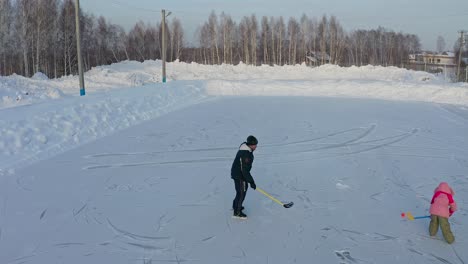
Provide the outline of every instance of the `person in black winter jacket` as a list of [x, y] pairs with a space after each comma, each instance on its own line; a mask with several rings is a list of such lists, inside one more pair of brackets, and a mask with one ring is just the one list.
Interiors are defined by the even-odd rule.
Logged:
[[232, 165], [231, 172], [231, 177], [234, 181], [236, 193], [235, 199], [233, 201], [233, 208], [234, 212], [233, 217], [242, 218], [248, 218], [242, 211], [244, 208], [242, 204], [245, 198], [248, 186], [246, 185], [250, 183], [250, 187], [255, 190], [256, 186], [255, 182], [250, 172], [254, 160], [253, 151], [257, 148], [258, 140], [254, 136], [250, 135], [245, 142], [241, 144]]

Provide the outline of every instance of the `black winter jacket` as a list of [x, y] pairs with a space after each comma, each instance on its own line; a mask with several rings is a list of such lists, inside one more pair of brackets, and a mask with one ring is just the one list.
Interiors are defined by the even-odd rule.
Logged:
[[234, 160], [232, 165], [231, 172], [231, 179], [241, 180], [245, 181], [249, 183], [255, 183], [253, 178], [250, 172], [254, 158], [253, 153], [249, 146], [246, 145], [245, 141], [240, 147]]

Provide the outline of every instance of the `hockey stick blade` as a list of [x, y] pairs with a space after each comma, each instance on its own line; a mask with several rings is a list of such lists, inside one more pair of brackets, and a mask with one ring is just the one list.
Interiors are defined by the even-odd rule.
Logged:
[[290, 202], [286, 204], [283, 204], [284, 208], [289, 208], [293, 206], [295, 204], [292, 202]]

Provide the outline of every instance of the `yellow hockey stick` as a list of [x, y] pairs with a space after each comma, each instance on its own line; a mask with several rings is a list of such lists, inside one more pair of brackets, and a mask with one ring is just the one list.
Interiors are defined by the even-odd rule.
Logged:
[[258, 191], [272, 200], [277, 203], [281, 205], [286, 208], [289, 208], [293, 206], [294, 204], [295, 203], [291, 202], [285, 204], [281, 202], [277, 199], [272, 196], [260, 188], [257, 187], [256, 190]]

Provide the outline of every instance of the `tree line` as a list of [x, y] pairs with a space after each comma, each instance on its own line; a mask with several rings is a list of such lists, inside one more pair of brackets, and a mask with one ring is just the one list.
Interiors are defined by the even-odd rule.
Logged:
[[[297, 64], [320, 65], [328, 63], [344, 66], [378, 65], [403, 67], [411, 53], [420, 51], [420, 41], [416, 35], [397, 32], [380, 27], [372, 30], [355, 30], [349, 33], [345, 31], [335, 16], [309, 17], [304, 14], [298, 19], [291, 17], [287, 21], [282, 17], [267, 17], [245, 16], [238, 22], [234, 21], [231, 16], [225, 13], [217, 14], [213, 11], [194, 35], [195, 43], [187, 44], [181, 21], [176, 17], [166, 22], [167, 62], [176, 60], [206, 64], [235, 64], [242, 63], [252, 65], [292, 65]], [[75, 26], [75, 8], [73, 0], [0, 0], [0, 75], [9, 75], [14, 73], [29, 77], [40, 71], [51, 78], [77, 73], [77, 64]], [[110, 23], [102, 16], [98, 17], [80, 10], [80, 25], [82, 33], [82, 51], [85, 70], [89, 70], [93, 66], [109, 64], [125, 60], [135, 60], [139, 61], [160, 59], [162, 54], [161, 23], [149, 24], [139, 21], [127, 33], [122, 26]]]
[[243, 17], [237, 25], [228, 14], [223, 13], [218, 17], [213, 11], [198, 33], [199, 44], [195, 54], [190, 58], [194, 61], [209, 64], [218, 64], [222, 63], [235, 64], [241, 62], [254, 65], [266, 64], [271, 65], [291, 65], [305, 63], [319, 65], [328, 63], [346, 66], [353, 65], [359, 66], [368, 64], [400, 66], [408, 60], [408, 55], [419, 51], [421, 46], [419, 39], [416, 35], [412, 34], [397, 33], [381, 27], [374, 30], [356, 30], [349, 33], [345, 32], [335, 16], [323, 16], [319, 18], [310, 18], [305, 14], [298, 20], [292, 16], [287, 22], [281, 17], [262, 17], [259, 21], [255, 15]]
[[[78, 73], [77, 64], [75, 20], [75, 7], [74, 0], [0, 0], [0, 75], [9, 75], [14, 73], [29, 77], [37, 72], [41, 72], [52, 78]], [[161, 24], [151, 25], [139, 22], [128, 33], [121, 26], [107, 22], [104, 17], [98, 17], [80, 10], [80, 20], [82, 47], [82, 53], [85, 71], [94, 66], [109, 64], [126, 60], [153, 60], [161, 58]], [[179, 19], [175, 18], [165, 28], [171, 37], [167, 39], [167, 59], [171, 61], [180, 58], [183, 47], [183, 29]]]

